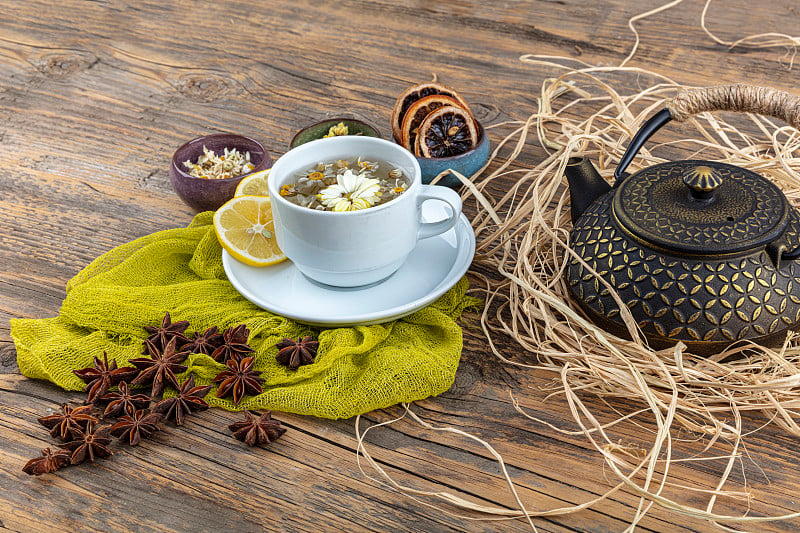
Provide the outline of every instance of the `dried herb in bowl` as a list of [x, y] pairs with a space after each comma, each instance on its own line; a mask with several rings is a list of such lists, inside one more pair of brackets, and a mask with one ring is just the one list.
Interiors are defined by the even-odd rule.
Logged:
[[333, 137], [334, 136], [349, 135], [349, 127], [342, 122], [339, 123], [330, 127], [327, 134], [323, 135], [323, 138]]
[[203, 179], [225, 179], [234, 177], [251, 172], [256, 166], [250, 162], [250, 152], [247, 151], [243, 153], [235, 148], [224, 148], [223, 153], [219, 155], [203, 146], [203, 154], [199, 156], [195, 164], [188, 160], [183, 163], [191, 176]]

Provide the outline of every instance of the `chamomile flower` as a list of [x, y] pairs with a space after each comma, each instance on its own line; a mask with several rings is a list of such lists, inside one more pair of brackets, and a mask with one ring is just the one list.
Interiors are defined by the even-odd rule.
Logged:
[[295, 189], [294, 185], [290, 184], [283, 184], [279, 190], [279, 194], [284, 197], [292, 196], [297, 194], [297, 190]]
[[356, 163], [359, 169], [364, 170], [377, 170], [378, 166], [377, 164], [369, 161], [362, 161], [360, 157], [359, 158]]
[[319, 194], [319, 201], [327, 207], [338, 212], [364, 209], [372, 206], [380, 199], [379, 192], [380, 187], [379, 180], [366, 177], [362, 174], [355, 174], [352, 170], [348, 169], [337, 176], [337, 182], [322, 190]]
[[325, 138], [336, 136], [349, 135], [349, 127], [342, 122], [335, 125], [330, 127], [328, 133], [322, 136]]

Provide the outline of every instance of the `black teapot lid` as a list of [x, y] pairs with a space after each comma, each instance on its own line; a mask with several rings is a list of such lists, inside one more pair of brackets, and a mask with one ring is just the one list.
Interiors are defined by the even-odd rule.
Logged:
[[697, 255], [716, 255], [739, 252], [764, 246], [780, 237], [788, 224], [791, 207], [781, 190], [765, 178], [749, 170], [723, 163], [695, 160], [685, 160], [654, 165], [624, 179], [616, 188], [613, 204], [613, 212], [620, 225], [635, 237], [649, 244], [672, 252]]

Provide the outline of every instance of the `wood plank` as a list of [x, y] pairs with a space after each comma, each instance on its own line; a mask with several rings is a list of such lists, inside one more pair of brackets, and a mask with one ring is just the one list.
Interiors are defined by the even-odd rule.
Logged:
[[[182, 428], [168, 427], [138, 448], [115, 447], [115, 456], [98, 464], [74, 466], [46, 480], [20, 475], [19, 468], [41, 448], [53, 445], [47, 431], [35, 420], [68, 399], [79, 399], [80, 395], [63, 393], [51, 386], [10, 375], [0, 380], [0, 400], [2, 419], [0, 426], [4, 460], [0, 469], [1, 486], [17, 488], [5, 495], [6, 504], [0, 511], [0, 522], [13, 530], [118, 529], [184, 531], [187, 524], [197, 520], [205, 526], [243, 530], [273, 526], [306, 532], [338, 528], [370, 530], [376, 519], [394, 531], [409, 531], [407, 524], [378, 507], [388, 496], [386, 491], [340, 467], [345, 456], [352, 459], [352, 452], [317, 437], [318, 431], [308, 432], [301, 417], [281, 415], [290, 431], [267, 449], [249, 448], [231, 437], [226, 426], [241, 416], [215, 410], [197, 414]], [[436, 516], [424, 520], [422, 512], [417, 522], [425, 530], [441, 528], [460, 530], [459, 522]], [[46, 502], [51, 511], [47, 516], [39, 516], [39, 506], [31, 502]], [[330, 507], [329, 502], [347, 499], [352, 505]]]

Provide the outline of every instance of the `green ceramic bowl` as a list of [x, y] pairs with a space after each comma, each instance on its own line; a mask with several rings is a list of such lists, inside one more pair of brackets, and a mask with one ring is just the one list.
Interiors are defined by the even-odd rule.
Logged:
[[302, 129], [295, 135], [290, 143], [290, 148], [294, 148], [307, 142], [319, 139], [328, 133], [331, 127], [341, 123], [348, 127], [349, 135], [361, 135], [380, 138], [381, 136], [377, 129], [369, 124], [361, 120], [346, 118], [331, 118], [313, 124]]

